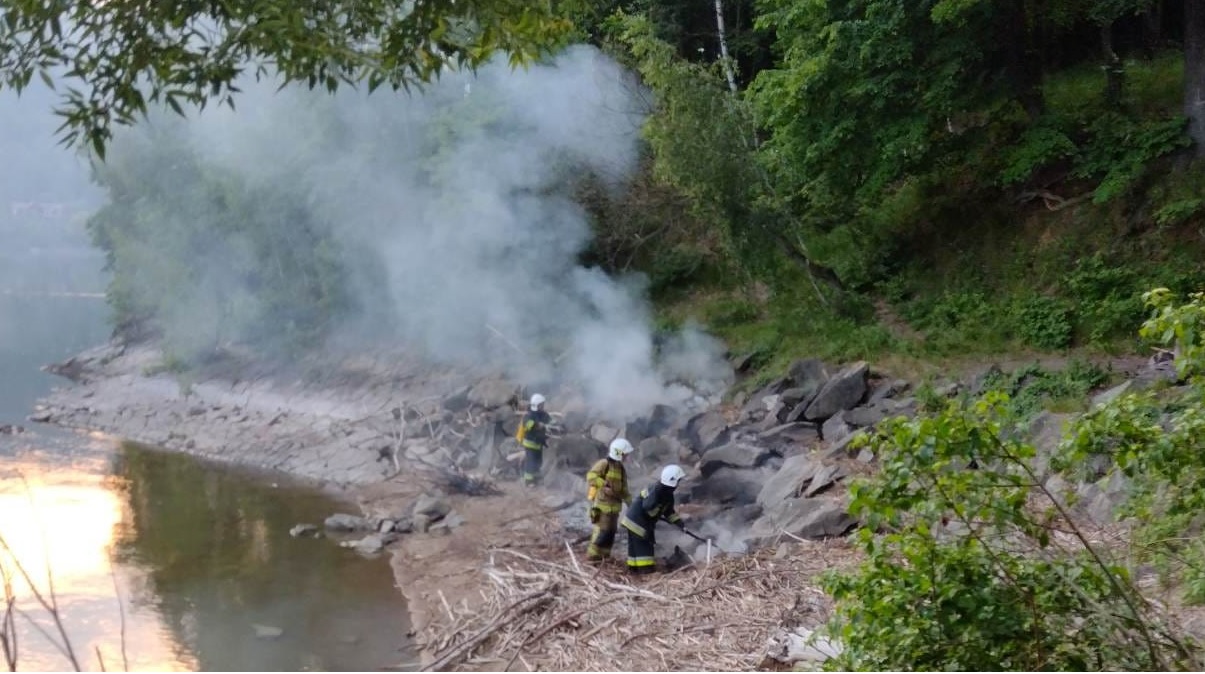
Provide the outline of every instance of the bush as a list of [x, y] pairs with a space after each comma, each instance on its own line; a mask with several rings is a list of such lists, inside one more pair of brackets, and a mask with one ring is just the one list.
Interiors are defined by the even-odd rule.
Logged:
[[[1196, 666], [1191, 646], [1163, 621], [1156, 608], [1144, 600], [1125, 569], [1090, 541], [1032, 471], [1035, 448], [1017, 439], [1017, 419], [1010, 413], [1007, 395], [992, 393], [976, 403], [949, 402], [938, 414], [913, 420], [890, 419], [874, 434], [854, 441], [872, 450], [881, 462], [878, 474], [851, 484], [850, 512], [864, 524], [855, 537], [867, 560], [853, 571], [827, 573], [822, 583], [836, 600], [835, 616], [825, 631], [842, 642], [843, 652], [825, 665], [829, 670], [989, 671], [1170, 669]], [[1055, 531], [1062, 538], [1052, 546]]]
[[1061, 299], [1043, 296], [1034, 296], [1021, 301], [1017, 310], [1017, 333], [1026, 343], [1038, 348], [1050, 350], [1064, 349], [1071, 345], [1072, 333], [1072, 311], [1066, 302]]

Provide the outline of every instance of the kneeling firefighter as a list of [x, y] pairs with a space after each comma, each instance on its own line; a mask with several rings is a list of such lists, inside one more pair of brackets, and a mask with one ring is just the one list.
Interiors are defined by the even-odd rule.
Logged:
[[619, 524], [627, 530], [628, 546], [627, 569], [633, 573], [651, 573], [655, 571], [655, 527], [658, 520], [663, 519], [681, 529], [685, 527], [683, 520], [674, 510], [674, 492], [679, 483], [685, 476], [683, 469], [676, 465], [669, 465], [662, 470], [659, 482], [641, 491], [631, 504]]
[[590, 502], [589, 517], [594, 526], [587, 552], [587, 560], [596, 562], [610, 557], [623, 504], [630, 500], [624, 461], [635, 449], [625, 438], [617, 438], [611, 442], [607, 457], [596, 462], [588, 472], [586, 478], [588, 486], [587, 498]]

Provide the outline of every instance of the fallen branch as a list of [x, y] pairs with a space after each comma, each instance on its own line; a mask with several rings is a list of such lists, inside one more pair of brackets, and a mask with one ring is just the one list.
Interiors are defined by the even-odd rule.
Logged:
[[552, 589], [548, 588], [537, 592], [530, 593], [511, 603], [488, 624], [468, 639], [420, 670], [421, 671], [439, 671], [466, 656], [478, 645], [484, 641], [508, 620], [512, 619], [511, 612], [527, 604], [517, 615], [530, 611], [543, 600], [552, 595]]

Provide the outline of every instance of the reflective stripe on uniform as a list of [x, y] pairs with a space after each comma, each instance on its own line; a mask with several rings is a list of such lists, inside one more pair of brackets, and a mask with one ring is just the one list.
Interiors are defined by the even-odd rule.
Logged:
[[525, 439], [521, 443], [524, 448], [539, 451], [543, 450], [543, 445], [537, 442]]
[[627, 564], [629, 567], [638, 568], [642, 567], [655, 566], [655, 558], [651, 557], [631, 557], [627, 559]]
[[647, 538], [647, 530], [643, 527], [633, 521], [625, 515], [620, 521], [620, 525], [641, 538]]
[[593, 507], [598, 509], [600, 512], [605, 513], [615, 514], [619, 513], [622, 508], [622, 503], [608, 503], [598, 502]]

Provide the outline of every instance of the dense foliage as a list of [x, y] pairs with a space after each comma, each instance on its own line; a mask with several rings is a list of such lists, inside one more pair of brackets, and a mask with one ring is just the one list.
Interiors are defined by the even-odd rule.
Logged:
[[530, 61], [564, 36], [569, 24], [551, 14], [547, 4], [512, 0], [428, 1], [410, 4], [379, 0], [351, 2], [296, 2], [289, 0], [243, 0], [215, 3], [105, 1], [100, 3], [42, 2], [15, 0], [0, 4], [0, 87], [24, 89], [36, 75], [65, 87], [60, 115], [64, 116], [65, 141], [84, 140], [102, 155], [114, 124], [129, 124], [147, 112], [148, 103], [164, 104], [179, 112], [184, 104], [204, 105], [211, 101], [233, 105], [242, 73], [277, 74], [287, 81], [334, 90], [342, 84], [365, 82], [370, 90], [385, 83], [397, 89], [434, 80], [445, 66], [477, 67], [501, 50], [509, 53], [515, 64]]
[[[1153, 314], [1143, 327], [1144, 338], [1178, 348], [1176, 371], [1189, 380], [1173, 394], [1161, 389], [1120, 395], [1077, 419], [1057, 448], [1038, 449], [1028, 442], [1007, 394], [994, 390], [976, 401], [950, 401], [913, 421], [894, 419], [859, 441], [877, 455], [880, 471], [852, 485], [850, 511], [865, 524], [856, 537], [867, 559], [856, 571], [831, 573], [825, 583], [838, 602], [830, 631], [846, 648], [831, 665], [838, 669], [1005, 670], [1158, 670], [1199, 668], [1201, 653], [1138, 588], [1137, 565], [1151, 559], [1159, 562], [1169, 581], [1184, 580], [1189, 599], [1205, 599], [1205, 549], [1197, 522], [1204, 507], [1205, 450], [1201, 443], [1205, 397], [1201, 384], [1204, 296], [1198, 293], [1181, 306], [1165, 288], [1145, 295]], [[1077, 492], [1064, 485], [1121, 479], [1127, 487], [1118, 516], [1141, 522], [1132, 541], [1112, 541], [1086, 532]]]

